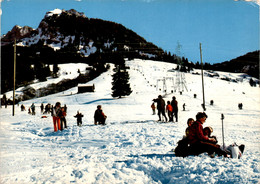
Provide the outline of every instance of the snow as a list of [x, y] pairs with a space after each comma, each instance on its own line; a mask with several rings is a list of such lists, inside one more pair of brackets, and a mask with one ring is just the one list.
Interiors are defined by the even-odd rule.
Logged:
[[55, 15], [53, 14], [59, 15], [63, 12], [62, 11], [61, 9], [54, 9], [54, 10], [47, 12], [46, 15], [47, 17], [51, 16]]
[[[157, 79], [173, 77], [175, 82], [177, 73], [172, 70], [177, 65], [161, 62], [136, 59], [128, 62], [131, 87], [133, 91], [130, 96], [119, 99], [111, 97], [113, 65], [110, 70], [86, 84], [95, 84], [95, 92], [77, 94], [77, 87], [55, 94], [22, 102], [27, 109], [34, 102], [36, 106], [36, 116], [21, 112], [18, 106], [15, 107], [15, 116], [12, 116], [12, 106], [0, 108], [1, 120], [0, 132], [1, 150], [1, 179], [0, 183], [128, 183], [238, 183], [259, 183], [259, 161], [260, 99], [260, 93], [259, 86], [251, 88], [248, 82], [249, 78], [244, 79], [241, 74], [218, 72], [219, 77], [204, 77], [205, 87], [205, 96], [208, 118], [204, 126], [212, 126], [220, 145], [222, 142], [221, 113], [225, 115], [224, 124], [225, 145], [234, 143], [246, 145], [245, 152], [241, 159], [224, 159], [220, 157], [211, 158], [205, 154], [198, 156], [190, 156], [185, 158], [175, 157], [171, 150], [176, 147], [177, 142], [183, 137], [186, 127], [186, 120], [191, 117], [195, 118], [196, 113], [202, 111], [201, 105], [202, 101], [201, 76], [188, 73], [185, 76], [188, 91], [170, 93], [174, 88], [171, 81], [167, 81], [167, 93], [164, 99], [168, 102], [174, 94], [179, 104], [179, 123], [165, 123], [157, 122], [157, 115], [153, 115], [150, 107], [152, 100], [160, 94], [164, 95], [157, 86]], [[53, 125], [51, 116], [47, 113], [47, 118], [41, 118], [40, 103], [55, 103], [58, 101], [68, 106], [67, 118], [68, 128], [61, 132], [53, 132]], [[94, 125], [93, 115], [96, 107], [100, 104], [108, 118], [105, 126]], [[79, 111], [84, 115], [82, 127], [76, 126], [76, 120], [73, 116]], [[242, 78], [243, 82], [236, 83], [219, 79], [225, 75], [233, 79]], [[64, 71], [74, 71], [77, 65], [64, 65]], [[238, 110], [237, 103], [243, 103], [243, 110]], [[186, 103], [186, 111], [182, 110], [182, 103]], [[214, 106], [209, 105], [210, 100], [214, 100]], [[196, 93], [198, 98], [193, 98]], [[194, 71], [200, 73], [199, 69]]]
[[[59, 69], [58, 74], [59, 78], [47, 77], [47, 81], [43, 82], [36, 82], [30, 85], [32, 87], [36, 90], [40, 88], [46, 87], [50, 84], [55, 84], [65, 79], [73, 79], [79, 76], [78, 70], [81, 72], [79, 73], [85, 74], [86, 72], [86, 68], [90, 67], [89, 66], [88, 64], [80, 63], [70, 63], [66, 64], [60, 64], [58, 65]], [[13, 93], [13, 91], [10, 91], [6, 93], [6, 97], [9, 99], [12, 99]], [[15, 94], [22, 94], [22, 89], [25, 87], [21, 87], [17, 89], [16, 88]], [[50, 65], [50, 70], [53, 71], [53, 67], [54, 66]]]

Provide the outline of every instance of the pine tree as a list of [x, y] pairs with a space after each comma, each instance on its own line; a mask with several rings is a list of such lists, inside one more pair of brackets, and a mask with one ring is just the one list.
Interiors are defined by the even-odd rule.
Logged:
[[131, 87], [130, 89], [129, 79], [129, 75], [127, 71], [127, 66], [126, 68], [125, 63], [123, 59], [122, 63], [121, 63], [117, 65], [116, 66], [114, 70], [115, 73], [112, 75], [113, 79], [112, 86], [112, 95], [113, 97], [117, 97], [121, 98], [123, 96], [127, 96], [131, 94], [132, 92]]

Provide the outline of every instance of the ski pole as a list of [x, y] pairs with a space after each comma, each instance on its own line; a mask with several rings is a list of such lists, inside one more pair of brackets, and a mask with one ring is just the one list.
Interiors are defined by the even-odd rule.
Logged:
[[225, 148], [224, 141], [224, 125], [223, 124], [224, 116], [225, 115], [221, 114], [222, 126], [222, 134], [223, 146], [223, 150]]

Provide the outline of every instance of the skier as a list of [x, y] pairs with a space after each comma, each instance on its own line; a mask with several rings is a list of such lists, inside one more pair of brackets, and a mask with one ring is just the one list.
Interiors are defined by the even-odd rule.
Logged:
[[157, 107], [159, 119], [158, 121], [161, 121], [161, 114], [165, 117], [165, 121], [167, 122], [167, 118], [165, 114], [165, 102], [160, 94], [157, 99], [153, 99], [153, 101], [157, 103]]
[[239, 102], [238, 107], [241, 111], [243, 107], [243, 104], [241, 103], [240, 104]]
[[224, 157], [227, 157], [227, 152], [221, 150], [219, 145], [216, 145], [216, 140], [217, 139], [208, 137], [203, 134], [203, 126], [202, 126], [205, 122], [207, 118], [207, 116], [205, 112], [198, 112], [196, 116], [196, 121], [191, 125], [188, 136], [188, 141], [190, 145], [189, 150], [189, 155], [198, 155], [202, 153], [206, 152], [210, 155], [215, 154], [215, 153], [219, 155], [224, 155]]
[[54, 131], [57, 132], [59, 130], [61, 130], [60, 121], [61, 113], [61, 109], [60, 105], [61, 106], [60, 102], [57, 102], [54, 107], [52, 111], [53, 121], [54, 127]]
[[77, 126], [82, 126], [82, 119], [83, 115], [81, 113], [80, 114], [78, 110], [77, 113], [74, 117], [77, 118]]
[[33, 115], [35, 115], [35, 106], [33, 102], [31, 106], [32, 114]]
[[65, 116], [66, 118], [66, 114], [65, 109], [63, 106], [61, 109], [61, 115], [60, 119], [61, 129], [62, 130], [65, 128], [67, 128], [66, 120]]
[[103, 112], [102, 109], [101, 105], [98, 105], [96, 110], [94, 114], [94, 124], [96, 125], [98, 124], [105, 125], [105, 121], [107, 117]]
[[154, 103], [153, 102], [151, 106], [152, 110], [154, 116], [156, 114], [155, 111], [156, 108]]
[[171, 104], [173, 108], [173, 117], [174, 115], [177, 123], [178, 121], [178, 103], [175, 96], [173, 96], [172, 99]]
[[170, 101], [167, 101], [166, 111], [168, 115], [169, 118], [169, 122], [173, 121], [173, 116], [171, 115], [173, 115], [172, 111], [173, 113], [173, 109], [170, 103]]

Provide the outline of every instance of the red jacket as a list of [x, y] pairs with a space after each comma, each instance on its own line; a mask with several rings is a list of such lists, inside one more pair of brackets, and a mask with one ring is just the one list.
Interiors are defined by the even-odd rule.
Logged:
[[169, 104], [166, 106], [166, 110], [168, 113], [168, 111], [172, 112], [173, 111], [173, 107]]
[[198, 121], [195, 121], [189, 129], [189, 133], [188, 138], [190, 144], [192, 144], [202, 141], [207, 141], [208, 139], [208, 137], [203, 135], [203, 127], [201, 122], [197, 120]]

